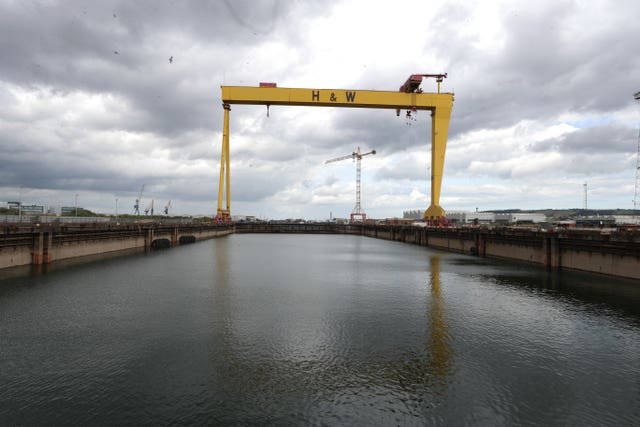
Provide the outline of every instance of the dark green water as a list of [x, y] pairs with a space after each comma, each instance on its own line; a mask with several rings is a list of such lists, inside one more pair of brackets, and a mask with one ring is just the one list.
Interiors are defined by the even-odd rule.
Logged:
[[173, 249], [70, 266], [58, 265], [45, 274], [0, 271], [0, 425], [306, 425], [595, 425], [640, 425], [640, 283], [572, 273], [551, 273], [542, 269], [435, 251], [410, 245], [353, 236], [293, 235], [233, 235]]

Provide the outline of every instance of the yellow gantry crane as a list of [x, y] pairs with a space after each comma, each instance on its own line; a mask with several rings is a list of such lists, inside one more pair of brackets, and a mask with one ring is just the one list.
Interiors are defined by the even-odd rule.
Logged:
[[[412, 74], [397, 92], [389, 91], [300, 88], [280, 88], [274, 83], [260, 83], [259, 87], [233, 86], [221, 86], [224, 112], [223, 132], [217, 212], [217, 219], [226, 220], [230, 218], [230, 181], [229, 116], [232, 104], [245, 105], [267, 105], [267, 114], [271, 105], [334, 107], [386, 109], [396, 110], [397, 114], [402, 110], [414, 111], [427, 110], [431, 112], [432, 123], [431, 142], [431, 203], [424, 215], [425, 219], [438, 220], [445, 217], [445, 212], [439, 203], [448, 130], [454, 97], [453, 93], [440, 93], [440, 84], [448, 74]], [[426, 93], [420, 88], [423, 78], [435, 78], [438, 84], [438, 93]], [[223, 209], [223, 200], [226, 196], [226, 204]]]
[[350, 222], [354, 223], [357, 216], [363, 224], [366, 222], [366, 213], [363, 212], [361, 206], [361, 158], [368, 155], [375, 155], [377, 151], [373, 150], [365, 153], [360, 153], [360, 147], [357, 147], [356, 151], [349, 155], [339, 157], [325, 161], [325, 164], [348, 159], [355, 159], [357, 164], [356, 169], [356, 204], [350, 216]]

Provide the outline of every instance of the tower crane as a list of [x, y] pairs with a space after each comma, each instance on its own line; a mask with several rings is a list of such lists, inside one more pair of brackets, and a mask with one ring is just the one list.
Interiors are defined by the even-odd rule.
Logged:
[[363, 212], [361, 206], [361, 158], [367, 155], [376, 155], [376, 150], [364, 153], [360, 153], [360, 147], [357, 147], [356, 151], [349, 155], [339, 157], [325, 161], [325, 164], [348, 159], [352, 159], [356, 160], [356, 204], [350, 216], [350, 221], [351, 223], [355, 222], [355, 217], [360, 217], [361, 222], [366, 222], [366, 213]]
[[166, 205], [165, 204], [164, 210], [164, 214], [167, 215], [168, 215], [169, 210], [171, 207], [171, 201], [170, 199]]
[[143, 191], [144, 191], [145, 184], [143, 184], [139, 193], [139, 195], [137, 199], [135, 200], [134, 209], [134, 214], [139, 215], [140, 215], [140, 204], [142, 200]]

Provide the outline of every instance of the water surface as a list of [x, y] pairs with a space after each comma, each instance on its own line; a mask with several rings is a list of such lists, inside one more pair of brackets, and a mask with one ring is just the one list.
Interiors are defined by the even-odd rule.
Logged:
[[0, 273], [0, 425], [35, 424], [183, 425], [187, 424], [468, 425], [639, 425], [640, 416], [640, 292], [639, 283], [583, 274], [550, 272], [541, 268], [431, 250], [427, 248], [355, 236], [307, 235], [232, 235], [174, 249], [73, 265], [55, 265], [45, 274], [28, 274], [18, 271]]

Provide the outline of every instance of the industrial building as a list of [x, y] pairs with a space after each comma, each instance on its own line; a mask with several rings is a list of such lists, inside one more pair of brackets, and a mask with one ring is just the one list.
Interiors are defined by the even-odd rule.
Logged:
[[[501, 224], [537, 224], [547, 222], [548, 220], [547, 215], [540, 213], [504, 213], [482, 212], [458, 211], [449, 211], [446, 218], [453, 224], [488, 224], [492, 223]], [[403, 213], [403, 218], [410, 219], [421, 220], [423, 216], [423, 211], [419, 210], [410, 210]]]

